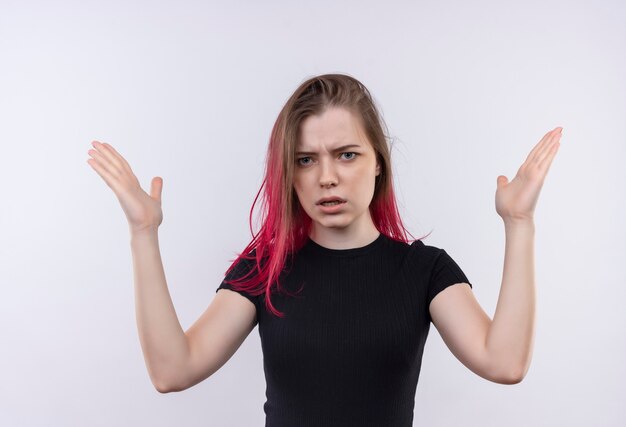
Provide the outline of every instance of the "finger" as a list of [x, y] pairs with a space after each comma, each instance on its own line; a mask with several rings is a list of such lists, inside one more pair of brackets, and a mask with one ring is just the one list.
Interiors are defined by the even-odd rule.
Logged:
[[151, 185], [151, 197], [159, 201], [161, 201], [161, 197], [163, 185], [163, 181], [162, 178], [158, 177], [154, 177], [152, 180]]
[[102, 169], [106, 170], [109, 175], [114, 176], [119, 176], [119, 170], [111, 163], [107, 157], [106, 157], [100, 152], [96, 150], [88, 150], [88, 154], [92, 156], [95, 163], [99, 165]]
[[[554, 145], [559, 143], [561, 136], [560, 129], [551, 136], [547, 144], [538, 152], [534, 161], [535, 161], [536, 166], [543, 162], [546, 157], [552, 152]], [[556, 128], [559, 129], [561, 128]]]
[[119, 173], [125, 170], [124, 166], [117, 156], [114, 153], [111, 149], [110, 145], [105, 143], [101, 143], [98, 141], [93, 141], [92, 144], [98, 151], [101, 155], [105, 157], [111, 165], [115, 167]]
[[88, 159], [87, 162], [102, 178], [108, 186], [114, 190], [117, 194], [117, 182], [116, 178], [103, 167], [104, 166], [94, 159]]
[[550, 150], [538, 165], [539, 169], [544, 169], [545, 167], [544, 176], [546, 175], [549, 170], [553, 160], [560, 147], [560, 142], [557, 141], [557, 142], [553, 144]]
[[113, 155], [117, 157], [122, 164], [126, 167], [129, 172], [133, 172], [130, 166], [123, 156], [117, 152], [114, 148], [114, 147], [107, 143], [103, 143], [103, 145], [111, 151]]
[[547, 132], [531, 151], [527, 157], [525, 163], [530, 163], [542, 146], [542, 145], [549, 137], [553, 130]]
[[526, 163], [530, 164], [533, 163], [537, 163], [539, 159], [540, 154], [545, 151], [546, 147], [549, 147], [550, 143], [552, 139], [558, 132], [561, 128], [557, 127], [545, 134], [540, 142], [536, 145], [527, 158]]

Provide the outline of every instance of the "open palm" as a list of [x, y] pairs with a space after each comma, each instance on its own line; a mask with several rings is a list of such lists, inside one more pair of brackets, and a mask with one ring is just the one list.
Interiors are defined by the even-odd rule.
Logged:
[[562, 127], [557, 127], [546, 134], [532, 150], [511, 182], [503, 175], [497, 177], [497, 188], [495, 198], [497, 213], [506, 221], [533, 220], [535, 207], [547, 173], [560, 145]]
[[129, 164], [110, 144], [93, 141], [91, 146], [95, 147], [87, 153], [94, 158], [88, 159], [89, 165], [103, 178], [106, 183], [115, 193], [127, 218], [131, 232], [140, 231], [150, 228], [156, 228], [161, 224], [163, 217], [161, 198], [163, 183], [161, 176], [152, 178], [150, 194], [146, 193], [141, 187]]

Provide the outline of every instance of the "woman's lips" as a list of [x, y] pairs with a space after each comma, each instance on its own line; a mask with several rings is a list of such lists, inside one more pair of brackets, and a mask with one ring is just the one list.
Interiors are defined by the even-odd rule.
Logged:
[[317, 205], [323, 213], [333, 213], [338, 211], [341, 210], [346, 202], [339, 202], [339, 203], [332, 205], [325, 206], [324, 204], [319, 204]]

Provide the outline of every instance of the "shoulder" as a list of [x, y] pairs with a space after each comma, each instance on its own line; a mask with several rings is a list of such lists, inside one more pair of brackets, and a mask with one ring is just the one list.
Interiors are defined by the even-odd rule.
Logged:
[[416, 239], [416, 240], [407, 245], [408, 251], [411, 257], [414, 262], [418, 262], [423, 265], [430, 265], [434, 263], [444, 250], [440, 248], [435, 246], [425, 244], [421, 239]]
[[225, 277], [226, 280], [236, 280], [248, 275], [254, 268], [255, 263], [253, 259], [248, 259], [244, 257], [241, 257], [233, 261], [226, 274]]
[[429, 280], [429, 286], [433, 292], [430, 296], [430, 300], [440, 290], [450, 285], [450, 282], [466, 282], [472, 286], [460, 266], [446, 250], [440, 247], [423, 243], [421, 240], [415, 240], [409, 246], [411, 254], [410, 258], [413, 265], [428, 276]]
[[416, 240], [410, 244], [410, 249], [417, 259], [430, 265], [433, 267], [442, 263], [447, 264], [454, 261], [452, 259], [446, 250], [440, 247], [427, 244], [420, 240]]
[[[234, 259], [231, 265], [227, 271], [226, 275], [228, 279], [239, 279], [243, 276], [247, 276], [251, 271], [255, 270], [259, 270], [257, 263], [256, 254], [256, 248], [246, 253], [242, 253], [237, 256], [239, 257]], [[261, 263], [265, 262], [267, 257], [262, 259]]]

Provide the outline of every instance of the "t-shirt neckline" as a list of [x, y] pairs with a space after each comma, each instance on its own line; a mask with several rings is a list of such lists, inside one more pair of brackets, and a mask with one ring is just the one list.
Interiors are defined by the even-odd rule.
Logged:
[[321, 255], [337, 257], [350, 257], [359, 256], [370, 252], [382, 245], [385, 240], [385, 235], [379, 232], [379, 236], [373, 241], [361, 247], [345, 249], [333, 249], [322, 246], [314, 241], [309, 236], [307, 239], [306, 247], [312, 251]]

